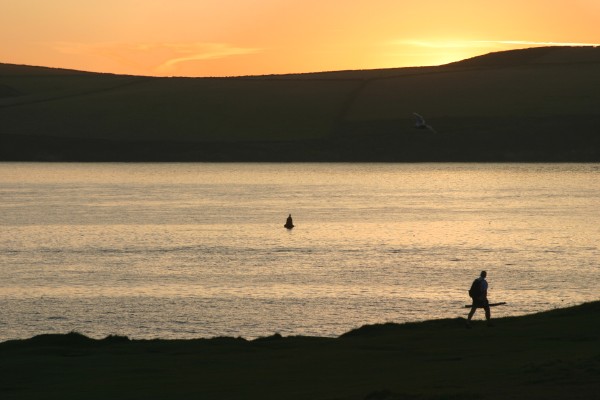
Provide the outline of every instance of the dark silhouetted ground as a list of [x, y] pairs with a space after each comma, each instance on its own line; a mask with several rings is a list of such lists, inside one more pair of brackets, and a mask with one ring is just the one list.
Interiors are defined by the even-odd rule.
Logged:
[[130, 340], [124, 337], [112, 336], [102, 340], [94, 340], [75, 333], [64, 335], [44, 335], [25, 340], [0, 343], [0, 399], [11, 399], [290, 399], [594, 399], [600, 392], [600, 301], [528, 316], [498, 319], [491, 329], [482, 321], [476, 321], [472, 329], [465, 329], [465, 319], [452, 319], [398, 325], [392, 323], [363, 327], [336, 338], [274, 336], [249, 341], [239, 338], [223, 338], [188, 340]]

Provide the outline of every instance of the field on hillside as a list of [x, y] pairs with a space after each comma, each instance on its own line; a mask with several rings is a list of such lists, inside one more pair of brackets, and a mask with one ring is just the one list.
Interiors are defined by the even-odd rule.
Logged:
[[[248, 142], [265, 143], [259, 153], [271, 157], [278, 153], [281, 161], [336, 161], [369, 160], [374, 161], [451, 160], [539, 160], [592, 161], [600, 158], [600, 48], [545, 48], [496, 53], [439, 67], [413, 68], [231, 78], [159, 78], [109, 75], [0, 64], [0, 118], [3, 130], [0, 139], [20, 157], [71, 159], [79, 154], [82, 160], [105, 157], [94, 153], [93, 148], [105, 146], [98, 140], [114, 141], [118, 155], [126, 159], [134, 146], [124, 147], [118, 143], [148, 142], [145, 152], [130, 156], [160, 160], [165, 142], [172, 143], [166, 159], [207, 161], [215, 150], [223, 160], [240, 161], [254, 157], [255, 148], [243, 149]], [[413, 112], [421, 113], [440, 135], [430, 137], [432, 132], [415, 130]], [[289, 154], [280, 144], [295, 142], [299, 147]], [[182, 152], [177, 143], [191, 143], [193, 150]], [[43, 138], [60, 138], [61, 144], [54, 145]], [[403, 149], [407, 155], [398, 156], [390, 149]], [[213, 151], [200, 148], [197, 144], [206, 144]], [[10, 154], [5, 152], [0, 158], [9, 160]], [[451, 141], [441, 135], [454, 135]], [[438, 149], [428, 155], [431, 146]]]
[[146, 78], [110, 76], [76, 76], [53, 75], [28, 79], [22, 77], [2, 79], [4, 85], [24, 94], [2, 98], [0, 112], [9, 132], [19, 134], [134, 140], [225, 141], [279, 139], [303, 139], [326, 136], [330, 132], [343, 100], [356, 84], [353, 80], [286, 80], [254, 79]]

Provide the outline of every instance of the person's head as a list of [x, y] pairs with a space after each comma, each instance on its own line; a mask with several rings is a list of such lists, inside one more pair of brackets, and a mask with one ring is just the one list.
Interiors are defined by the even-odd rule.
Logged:
[[480, 275], [482, 278], [486, 278], [487, 274], [487, 272], [485, 271], [481, 271]]

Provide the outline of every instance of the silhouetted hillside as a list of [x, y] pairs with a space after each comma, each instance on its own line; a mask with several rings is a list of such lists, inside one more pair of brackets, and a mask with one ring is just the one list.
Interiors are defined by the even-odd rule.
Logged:
[[474, 321], [472, 329], [465, 329], [465, 319], [446, 319], [406, 324], [391, 323], [361, 327], [338, 338], [284, 337], [278, 334], [253, 340], [229, 337], [189, 340], [136, 340], [121, 336], [110, 336], [98, 341], [76, 333], [42, 335], [26, 340], [16, 340], [0, 343], [0, 396], [3, 400], [52, 399], [274, 399], [406, 400], [475, 399], [578, 400], [596, 399], [600, 389], [600, 301], [527, 316], [497, 319], [491, 329], [482, 320]]
[[564, 47], [546, 47], [532, 48], [525, 50], [514, 50], [495, 52], [449, 64], [447, 65], [482, 67], [501, 67], [516, 66], [528, 64], [546, 64], [559, 63], [563, 64], [586, 63], [600, 63], [600, 52], [598, 48], [582, 47]]
[[[224, 78], [162, 78], [100, 74], [48, 68], [0, 64], [0, 160], [163, 161], [600, 161], [600, 47], [546, 47], [494, 53], [438, 67], [406, 68]], [[435, 131], [414, 129], [413, 111], [422, 114]]]

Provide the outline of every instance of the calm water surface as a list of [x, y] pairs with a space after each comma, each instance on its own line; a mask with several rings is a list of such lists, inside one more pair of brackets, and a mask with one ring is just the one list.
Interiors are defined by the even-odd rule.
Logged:
[[[76, 331], [98, 338], [112, 333], [137, 338], [191, 338], [224, 335], [250, 338], [273, 334], [335, 336], [365, 324], [465, 316], [469, 285], [482, 269], [487, 269], [491, 301], [507, 301], [509, 305], [492, 309], [495, 316], [518, 315], [600, 299], [600, 164], [117, 164], [48, 164], [0, 163], [0, 340], [29, 337], [37, 334]], [[297, 227], [289, 232], [282, 227], [289, 212]]]

